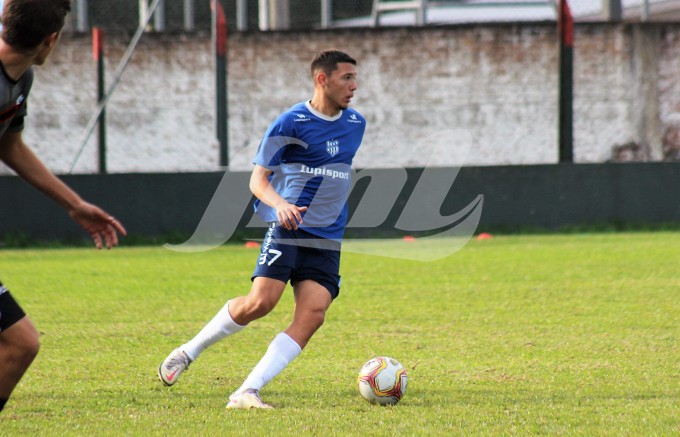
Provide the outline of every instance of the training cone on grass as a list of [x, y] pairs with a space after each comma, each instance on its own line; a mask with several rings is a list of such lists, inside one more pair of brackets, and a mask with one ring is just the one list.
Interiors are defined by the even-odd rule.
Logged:
[[259, 243], [255, 241], [247, 241], [244, 245], [245, 248], [256, 248], [260, 247], [260, 243]]
[[484, 240], [491, 239], [494, 237], [489, 233], [481, 233], [475, 238], [478, 240]]
[[416, 240], [415, 236], [407, 235], [403, 237], [402, 240], [406, 242], [415, 242]]

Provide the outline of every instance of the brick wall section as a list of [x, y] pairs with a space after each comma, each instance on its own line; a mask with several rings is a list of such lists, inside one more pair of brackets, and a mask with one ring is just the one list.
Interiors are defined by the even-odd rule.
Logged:
[[[247, 169], [265, 128], [283, 109], [312, 95], [308, 66], [315, 51], [333, 46], [347, 51], [358, 59], [360, 86], [353, 105], [369, 120], [364, 146], [356, 160], [357, 167], [399, 167], [554, 163], [557, 159], [558, 46], [555, 23], [537, 24], [341, 30], [326, 32], [238, 33], [229, 37], [229, 132], [231, 163], [237, 171]], [[680, 157], [680, 85], [677, 76], [680, 47], [680, 24], [646, 25], [579, 24], [576, 29], [574, 122], [575, 158], [576, 162], [603, 162], [614, 158], [652, 160], [675, 156], [663, 150], [662, 140], [676, 125]], [[214, 66], [209, 35], [145, 35], [111, 101], [107, 112], [109, 149], [108, 158], [110, 172], [173, 172], [218, 170], [218, 148], [214, 139]], [[25, 137], [51, 169], [61, 174], [69, 171], [95, 103], [95, 69], [89, 37], [64, 37], [45, 67], [38, 67], [30, 104]], [[128, 38], [106, 37], [107, 84], [123, 54]], [[97, 171], [95, 134], [75, 167], [76, 174]]]

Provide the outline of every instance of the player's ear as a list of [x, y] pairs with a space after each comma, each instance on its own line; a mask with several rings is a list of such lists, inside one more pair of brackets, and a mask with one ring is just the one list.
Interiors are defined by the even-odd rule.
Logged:
[[55, 47], [59, 39], [60, 33], [58, 32], [54, 32], [45, 37], [41, 45], [41, 49], [46, 49], [50, 51]]
[[322, 89], [326, 87], [328, 82], [328, 78], [326, 74], [322, 71], [320, 71], [316, 73], [315, 78], [315, 85], [319, 85]]
[[51, 50], [56, 45], [59, 39], [60, 33], [58, 32], [54, 32], [46, 37], [46, 42], [50, 48]]

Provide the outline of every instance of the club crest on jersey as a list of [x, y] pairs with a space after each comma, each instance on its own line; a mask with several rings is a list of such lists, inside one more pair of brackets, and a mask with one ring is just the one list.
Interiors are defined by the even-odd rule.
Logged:
[[334, 156], [339, 152], [339, 140], [328, 140], [327, 143], [326, 149], [329, 155]]

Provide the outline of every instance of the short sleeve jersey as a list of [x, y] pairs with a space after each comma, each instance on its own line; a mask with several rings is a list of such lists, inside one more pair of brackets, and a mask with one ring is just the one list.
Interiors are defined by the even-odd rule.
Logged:
[[[313, 110], [309, 102], [302, 102], [293, 106], [278, 117], [265, 134], [253, 162], [272, 171], [270, 182], [277, 193], [290, 203], [300, 206], [307, 206], [308, 210], [303, 215], [303, 222], [300, 228], [316, 236], [337, 240], [342, 240], [347, 219], [347, 200], [351, 187], [351, 169], [352, 161], [362, 141], [366, 125], [365, 119], [354, 109], [345, 109], [332, 118]], [[278, 220], [274, 209], [257, 200], [255, 204], [255, 211], [265, 222], [274, 222]]]
[[0, 62], [0, 137], [8, 131], [19, 131], [23, 130], [24, 124], [24, 118], [27, 112], [27, 100], [33, 81], [33, 69], [27, 70], [18, 81], [12, 80], [7, 74]]

